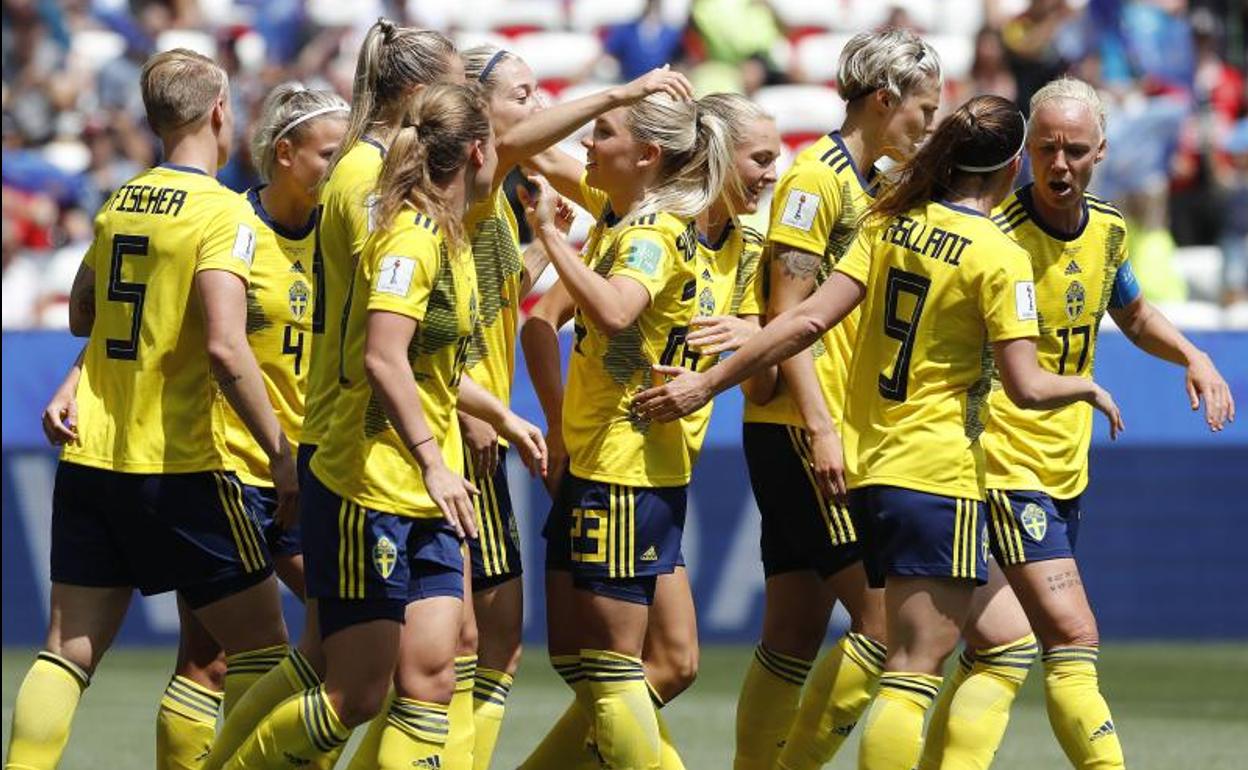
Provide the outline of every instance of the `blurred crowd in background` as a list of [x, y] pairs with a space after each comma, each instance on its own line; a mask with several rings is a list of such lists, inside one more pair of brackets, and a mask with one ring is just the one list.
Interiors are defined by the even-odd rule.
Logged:
[[113, 189], [158, 159], [158, 148], [145, 126], [137, 78], [144, 58], [156, 51], [182, 45], [215, 57], [230, 72], [239, 143], [220, 179], [239, 191], [258, 181], [244, 142], [265, 92], [291, 78], [313, 87], [332, 87], [348, 97], [356, 53], [364, 31], [379, 15], [447, 32], [462, 46], [494, 41], [526, 57], [551, 99], [568, 98], [668, 63], [689, 73], [700, 93], [729, 89], [749, 94], [777, 117], [790, 156], [839, 121], [844, 108], [833, 92], [840, 46], [854, 31], [904, 25], [929, 36], [947, 70], [946, 109], [978, 93], [998, 93], [1025, 105], [1032, 92], [1054, 76], [1070, 72], [1100, 87], [1109, 107], [1109, 156], [1098, 169], [1093, 191], [1121, 206], [1132, 224], [1132, 259], [1149, 298], [1178, 309], [1178, 322], [1195, 327], [1248, 326], [1248, 0], [351, 0], [3, 0], [3, 327], [16, 328], [65, 326], [65, 298], [92, 233], [92, 214]]

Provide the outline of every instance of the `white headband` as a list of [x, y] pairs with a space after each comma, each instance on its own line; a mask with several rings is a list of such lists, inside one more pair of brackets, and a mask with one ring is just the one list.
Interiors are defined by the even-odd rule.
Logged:
[[1018, 149], [1009, 157], [1003, 161], [994, 165], [988, 166], [972, 166], [960, 164], [955, 165], [956, 170], [975, 173], [983, 173], [996, 171], [1006, 166], [1019, 156], [1025, 147], [1027, 135], [1027, 121], [1020, 111], [1018, 114], [1023, 124], [1023, 135]]
[[307, 121], [328, 113], [337, 112], [349, 112], [349, 108], [341, 105], [335, 105], [318, 109], [305, 114], [291, 121], [279, 132], [275, 136], [273, 142], [275, 143], [297, 126]]

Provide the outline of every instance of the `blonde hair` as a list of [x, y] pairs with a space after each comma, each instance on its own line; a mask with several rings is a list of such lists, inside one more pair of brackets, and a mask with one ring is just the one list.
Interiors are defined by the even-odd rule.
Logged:
[[465, 147], [472, 141], [489, 142], [490, 125], [485, 101], [477, 89], [457, 84], [435, 84], [420, 92], [408, 114], [412, 124], [402, 128], [386, 154], [379, 177], [374, 211], [376, 227], [382, 230], [390, 225], [405, 202], [410, 202], [419, 210], [433, 217], [445, 233], [448, 241], [458, 246], [464, 243], [462, 212], [450, 210], [440, 188], [465, 166]]
[[464, 50], [461, 54], [464, 65], [466, 79], [470, 82], [477, 82], [488, 97], [498, 85], [497, 74], [499, 65], [509, 60], [519, 58], [516, 54], [492, 44], [483, 44]]
[[161, 134], [183, 128], [203, 118], [228, 89], [228, 77], [225, 71], [209, 58], [185, 48], [177, 48], [152, 55], [143, 66], [140, 77], [141, 93], [148, 122], [154, 132]]
[[729, 130], [723, 119], [692, 101], [677, 101], [663, 93], [653, 93], [630, 107], [625, 123], [635, 141], [657, 144], [662, 154], [656, 186], [649, 190], [633, 213], [640, 214], [666, 212], [682, 218], [691, 218], [706, 210], [721, 194], [733, 168], [732, 155], [728, 142]]
[[274, 169], [276, 145], [279, 139], [288, 139], [292, 142], [298, 142], [310, 127], [319, 120], [332, 117], [345, 119], [349, 110], [347, 103], [335, 93], [327, 90], [310, 90], [298, 82], [292, 81], [276, 86], [264, 100], [259, 121], [251, 140], [251, 150], [253, 162], [263, 181], [271, 181]]
[[[722, 120], [727, 130], [731, 151], [735, 152], [737, 148], [745, 139], [746, 133], [751, 125], [759, 121], [775, 121], [773, 117], [754, 102], [740, 94], [720, 92], [707, 95], [698, 100], [698, 105], [706, 111]], [[727, 190], [735, 195], [737, 200], [744, 198], [744, 184], [733, 162], [726, 182]]]
[[404, 100], [415, 86], [435, 83], [449, 72], [451, 59], [456, 53], [455, 45], [446, 37], [437, 31], [398, 26], [388, 19], [380, 18], [368, 30], [358, 55], [353, 84], [352, 101], [348, 127], [342, 144], [328, 166], [330, 172], [344, 154], [358, 142], [371, 124], [381, 121], [397, 121]]
[[839, 57], [837, 89], [847, 103], [883, 88], [898, 99], [927, 80], [934, 78], [940, 85], [943, 77], [939, 56], [933, 47], [909, 29], [893, 28], [879, 32], [867, 32], [856, 34], [845, 45]]
[[1105, 106], [1095, 88], [1085, 81], [1072, 77], [1064, 76], [1047, 83], [1032, 95], [1029, 105], [1029, 132], [1034, 126], [1034, 115], [1046, 103], [1060, 99], [1068, 99], [1084, 105], [1095, 120], [1103, 137], [1105, 133], [1107, 120]]

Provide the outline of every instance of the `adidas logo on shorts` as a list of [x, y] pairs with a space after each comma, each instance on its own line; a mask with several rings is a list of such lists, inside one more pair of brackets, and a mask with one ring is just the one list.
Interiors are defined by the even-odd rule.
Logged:
[[1106, 720], [1103, 724], [1092, 733], [1090, 737], [1090, 742], [1094, 742], [1099, 739], [1112, 735], [1116, 732], [1115, 728], [1111, 720]]
[[295, 755], [288, 752], [283, 752], [284, 759], [292, 767], [304, 767], [312, 764], [312, 760]]
[[658, 560], [658, 554], [657, 549], [653, 544], [643, 552], [640, 558], [641, 561], [646, 562], [653, 562]]

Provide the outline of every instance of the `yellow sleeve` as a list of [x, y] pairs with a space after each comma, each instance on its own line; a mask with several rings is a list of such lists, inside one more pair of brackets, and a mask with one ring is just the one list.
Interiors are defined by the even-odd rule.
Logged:
[[196, 272], [208, 270], [223, 270], [237, 275], [244, 279], [248, 279], [256, 248], [258, 227], [254, 214], [243, 198], [239, 197], [222, 206], [220, 212], [210, 220], [201, 235], [196, 265]]
[[737, 279], [737, 285], [741, 288], [735, 293], [739, 298], [739, 302], [732, 312], [739, 316], [762, 315], [763, 301], [761, 280], [759, 276], [760, 254], [760, 249], [748, 247], [741, 259]]
[[789, 170], [779, 181], [772, 199], [768, 240], [773, 243], [799, 249], [822, 256], [825, 252], [831, 232], [840, 215], [841, 195], [835, 177], [826, 166], [806, 163]]
[[875, 228], [861, 227], [855, 237], [849, 248], [836, 265], [834, 270], [842, 273], [864, 285], [868, 285], [871, 269], [871, 243], [873, 238], [872, 234], [879, 231]]
[[94, 219], [94, 234], [93, 239], [83, 258], [83, 264], [89, 269], [96, 272], [99, 259], [99, 253], [106, 248], [102, 241], [105, 225], [105, 213], [109, 208], [112, 201], [111, 195]]
[[1037, 318], [1038, 318], [1034, 280], [1030, 261], [1023, 252], [1014, 249], [1005, 253], [989, 267], [978, 293], [978, 300], [987, 329], [990, 342], [1039, 336]]
[[635, 280], [645, 288], [652, 300], [667, 282], [676, 253], [675, 241], [669, 234], [658, 228], [647, 226], [633, 226], [625, 229], [618, 235], [617, 250], [618, 256], [611, 268], [608, 277], [623, 276]]
[[599, 189], [590, 186], [587, 182], [587, 174], [583, 174], [580, 181], [580, 189], [582, 198], [589, 207], [589, 213], [596, 219], [600, 219], [608, 204], [608, 197], [606, 193]]
[[407, 255], [401, 254], [385, 254], [376, 261], [366, 309], [391, 312], [409, 317], [419, 322], [424, 319], [441, 257], [436, 248], [424, 248]]

